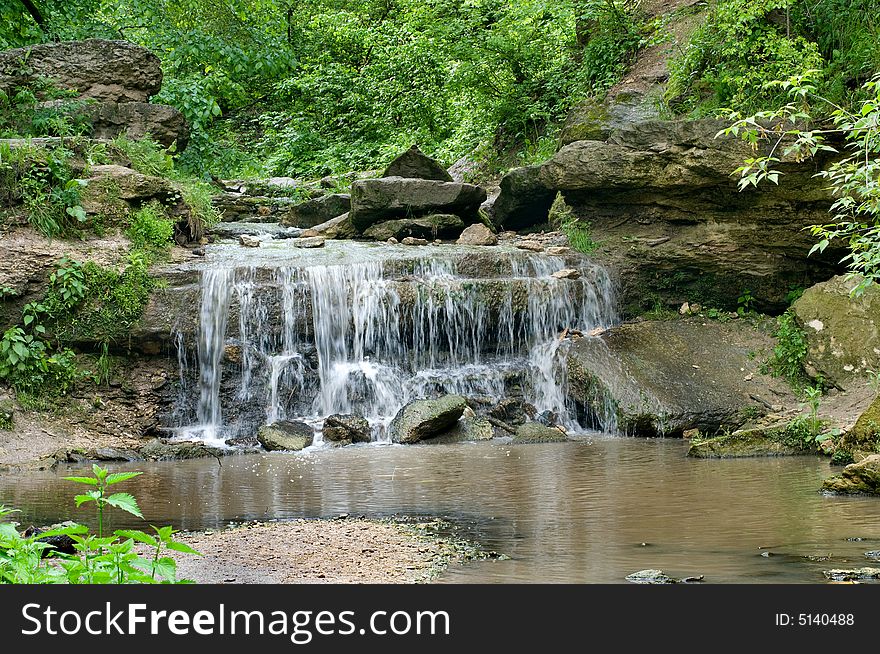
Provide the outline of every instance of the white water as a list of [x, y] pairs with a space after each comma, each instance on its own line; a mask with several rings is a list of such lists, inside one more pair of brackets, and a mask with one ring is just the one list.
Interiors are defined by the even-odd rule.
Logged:
[[[260, 425], [284, 419], [306, 420], [317, 427], [328, 414], [353, 413], [367, 417], [374, 426], [374, 440], [384, 440], [384, 428], [402, 406], [412, 400], [453, 392], [490, 403], [519, 393], [539, 411], [555, 413], [569, 430], [579, 428], [565, 399], [565, 357], [568, 341], [559, 338], [564, 329], [586, 331], [611, 325], [615, 319], [612, 287], [605, 271], [583, 260], [579, 280], [558, 280], [551, 274], [570, 265], [563, 258], [495, 247], [491, 266], [482, 266], [479, 278], [465, 272], [470, 256], [490, 256], [484, 251], [452, 246], [417, 248], [330, 243], [320, 254], [285, 248], [281, 245], [249, 252], [250, 261], [240, 263], [238, 250], [220, 250], [203, 273], [198, 348], [198, 389], [186, 389], [183, 395], [198, 396], [194, 425], [181, 428], [187, 435], [217, 442], [232, 437], [253, 435]], [[235, 363], [222, 361], [229, 344], [241, 348]], [[179, 348], [185, 347], [185, 338], [178, 337]]]

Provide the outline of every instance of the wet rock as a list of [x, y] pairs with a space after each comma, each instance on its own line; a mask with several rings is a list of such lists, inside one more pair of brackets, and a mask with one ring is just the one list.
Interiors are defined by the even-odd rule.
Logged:
[[395, 177], [357, 181], [352, 184], [350, 217], [353, 227], [362, 232], [378, 222], [395, 219], [441, 213], [457, 215], [467, 222], [476, 222], [479, 205], [487, 198], [485, 190], [477, 186], [462, 183]]
[[567, 441], [566, 435], [558, 429], [546, 426], [537, 422], [528, 422], [518, 426], [512, 442], [520, 444], [533, 443], [562, 442]]
[[808, 347], [807, 364], [819, 375], [845, 389], [863, 386], [867, 378], [867, 370], [880, 371], [880, 287], [872, 284], [860, 297], [852, 297], [851, 292], [862, 280], [858, 277], [849, 279], [844, 276], [838, 276], [808, 288], [792, 307], [806, 335]]
[[402, 238], [401, 244], [409, 246], [424, 246], [428, 245], [428, 241], [426, 239], [410, 237]]
[[352, 227], [348, 212], [345, 213], [313, 227], [314, 231], [328, 239], [346, 239], [353, 238], [357, 235], [357, 231]]
[[646, 569], [628, 575], [624, 578], [629, 582], [639, 584], [655, 584], [659, 585], [683, 583], [691, 583], [700, 582], [704, 579], [703, 575], [683, 578], [675, 578], [668, 575], [661, 570], [655, 569]]
[[239, 244], [245, 247], [257, 248], [261, 246], [261, 239], [255, 236], [250, 235], [246, 234], [239, 235]]
[[481, 223], [476, 223], [469, 226], [462, 231], [457, 241], [458, 245], [487, 246], [493, 246], [497, 244], [498, 240], [496, 235], [485, 225]]
[[[576, 339], [569, 350], [567, 361], [570, 398], [576, 403], [581, 423], [607, 430], [636, 435], [679, 435], [685, 430], [698, 429], [705, 434], [714, 434], [723, 429], [736, 430], [750, 420], [767, 413], [769, 404], [780, 402], [796, 407], [798, 401], [784, 381], [760, 374], [752, 352], [770, 350], [773, 340], [744, 321], [719, 322], [694, 319], [681, 319], [669, 321], [646, 321], [613, 327], [598, 336]], [[747, 371], [755, 371], [751, 381], [743, 381]]]
[[561, 246], [551, 246], [546, 248], [546, 253], [553, 256], [566, 256], [570, 255], [574, 252], [571, 247]]
[[0, 52], [0, 89], [11, 95], [15, 88], [48, 79], [59, 88], [77, 91], [80, 97], [106, 102], [122, 103], [129, 102], [146, 102], [160, 90], [162, 82], [161, 62], [151, 51], [126, 41], [113, 41], [98, 39], [67, 41], [30, 46]]
[[389, 429], [393, 442], [397, 443], [410, 444], [439, 435], [449, 430], [462, 416], [467, 405], [465, 398], [457, 395], [447, 395], [435, 400], [418, 400], [411, 402], [402, 408], [391, 422]]
[[154, 439], [139, 449], [141, 456], [149, 460], [178, 460], [200, 458], [211, 456], [216, 457], [227, 455], [227, 451], [221, 448], [209, 446], [199, 441], [171, 441], [164, 439]]
[[512, 170], [503, 177], [500, 184], [500, 193], [493, 206], [495, 225], [502, 228], [515, 230], [548, 222], [549, 211], [557, 194], [557, 190], [549, 187], [540, 179], [541, 166], [530, 166]]
[[581, 274], [579, 270], [575, 269], [563, 269], [552, 273], [552, 277], [559, 279], [564, 279], [575, 280], [580, 278]]
[[69, 535], [64, 534], [39, 537], [41, 534], [53, 531], [78, 527], [77, 523], [70, 521], [67, 521], [42, 527], [31, 526], [24, 530], [21, 535], [26, 538], [37, 537], [36, 542], [45, 543], [52, 546], [50, 550], [45, 550], [40, 554], [43, 559], [51, 553], [75, 554], [77, 550], [75, 549], [76, 541]]
[[840, 475], [836, 475], [823, 481], [822, 491], [839, 494], [863, 494], [880, 495], [880, 454], [873, 454], [861, 460], [846, 466]]
[[836, 569], [823, 571], [823, 575], [828, 579], [834, 581], [858, 581], [880, 579], [880, 568], [866, 567], [854, 569]]
[[462, 416], [454, 426], [448, 431], [438, 436], [433, 437], [423, 442], [434, 444], [449, 444], [467, 442], [472, 442], [490, 440], [495, 437], [495, 431], [491, 423], [486, 419], [473, 416]]
[[364, 417], [348, 414], [336, 414], [327, 417], [324, 422], [322, 432], [324, 441], [340, 446], [348, 445], [359, 442], [369, 443], [372, 439], [372, 434], [369, 422]]
[[880, 550], [873, 550], [875, 551], [871, 551], [865, 552], [865, 557], [872, 560], [879, 561], [880, 561]]
[[298, 248], [317, 248], [324, 247], [326, 239], [322, 236], [313, 236], [311, 237], [303, 237], [290, 239], [290, 244]]
[[402, 239], [408, 237], [424, 239], [445, 238], [452, 238], [461, 233], [464, 228], [464, 223], [460, 217], [452, 214], [434, 214], [420, 218], [407, 218], [385, 221], [376, 224], [365, 230], [363, 235], [368, 238], [379, 241], [386, 241], [390, 238]]
[[399, 242], [396, 238], [392, 237], [388, 239], [387, 239], [386, 243], [393, 245], [399, 244]]
[[547, 410], [540, 413], [535, 416], [535, 422], [547, 426], [554, 427], [558, 425], [559, 417], [557, 413], [552, 411]]
[[347, 194], [332, 194], [304, 202], [291, 207], [281, 220], [281, 225], [305, 228], [310, 228], [320, 225], [349, 212], [351, 207], [351, 196]]
[[789, 421], [783, 421], [768, 426], [739, 430], [707, 439], [693, 438], [686, 456], [697, 458], [735, 458], [765, 456], [780, 456], [806, 454], [811, 451], [788, 436]]
[[417, 145], [413, 145], [410, 149], [401, 154], [392, 161], [383, 173], [382, 177], [393, 177], [414, 178], [452, 182], [453, 178], [437, 161], [424, 154]]
[[490, 408], [488, 414], [492, 417], [502, 421], [507, 424], [517, 426], [531, 420], [536, 417], [537, 411], [533, 405], [520, 398], [505, 398]]
[[515, 247], [519, 249], [535, 252], [544, 252], [544, 246], [536, 241], [530, 240], [523, 240], [515, 243]]
[[299, 451], [313, 444], [314, 433], [313, 428], [305, 423], [294, 421], [280, 421], [272, 424], [262, 426], [258, 432], [257, 439], [264, 448], [269, 451]]
[[241, 449], [256, 450], [261, 447], [258, 439], [254, 436], [241, 436], [228, 439], [224, 442], [228, 446]]

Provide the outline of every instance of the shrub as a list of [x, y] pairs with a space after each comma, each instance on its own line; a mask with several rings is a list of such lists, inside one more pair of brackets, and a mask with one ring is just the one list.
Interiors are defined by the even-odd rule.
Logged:
[[150, 252], [164, 252], [172, 244], [174, 232], [174, 222], [168, 218], [164, 207], [157, 203], [151, 203], [146, 205], [133, 214], [130, 225], [126, 232], [134, 249]]

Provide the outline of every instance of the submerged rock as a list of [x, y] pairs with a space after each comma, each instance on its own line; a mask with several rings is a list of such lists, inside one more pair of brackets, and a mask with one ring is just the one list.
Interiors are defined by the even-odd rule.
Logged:
[[411, 444], [437, 436], [449, 430], [462, 416], [467, 406], [466, 398], [456, 395], [447, 395], [435, 400], [417, 400], [409, 403], [400, 410], [392, 421], [389, 427], [392, 441], [396, 443]]
[[565, 434], [557, 428], [547, 426], [537, 422], [528, 422], [517, 427], [512, 443], [521, 444], [559, 442], [564, 442], [568, 440]]
[[824, 480], [822, 487], [823, 491], [840, 494], [865, 494], [880, 495], [880, 454], [873, 454], [857, 462], [847, 465], [840, 475], [836, 475]]
[[465, 228], [461, 233], [456, 243], [462, 245], [485, 246], [493, 246], [497, 244], [498, 240], [496, 235], [485, 225], [481, 223], [476, 223]]
[[880, 568], [866, 567], [854, 569], [836, 569], [823, 571], [824, 576], [828, 579], [834, 581], [856, 581], [880, 579]]
[[645, 569], [626, 576], [625, 579], [631, 583], [642, 584], [657, 584], [661, 585], [665, 584], [688, 583], [701, 582], [705, 578], [701, 575], [699, 576], [680, 578], [675, 578], [668, 575], [661, 570], [657, 569]]
[[227, 455], [228, 451], [221, 448], [210, 446], [200, 441], [172, 441], [164, 439], [155, 439], [140, 448], [140, 455], [149, 460], [179, 460], [201, 458], [210, 456], [217, 457]]
[[789, 437], [787, 432], [790, 422], [784, 421], [767, 426], [739, 430], [707, 439], [693, 438], [686, 456], [697, 458], [735, 458], [765, 456], [781, 456], [811, 453], [811, 450]]
[[416, 145], [414, 145], [394, 159], [385, 170], [382, 177], [395, 177], [414, 178], [452, 182], [453, 178], [437, 161], [424, 154]]
[[337, 414], [326, 417], [322, 430], [324, 441], [339, 446], [349, 445], [353, 443], [362, 442], [367, 443], [371, 441], [372, 434], [369, 422], [364, 417], [348, 414]]
[[448, 444], [466, 442], [472, 442], [490, 440], [496, 435], [493, 427], [487, 419], [464, 415], [450, 430], [438, 436], [433, 437], [423, 442], [434, 444]]
[[241, 234], [239, 237], [239, 243], [241, 246], [253, 248], [259, 248], [261, 245], [261, 239], [256, 236], [251, 235], [247, 234]]
[[407, 218], [385, 221], [376, 224], [365, 230], [363, 235], [368, 238], [379, 241], [386, 241], [391, 238], [401, 239], [412, 237], [423, 239], [446, 238], [452, 238], [461, 233], [464, 228], [464, 223], [460, 217], [452, 214], [434, 214], [419, 218]]
[[257, 438], [262, 446], [269, 451], [299, 451], [313, 444], [314, 432], [312, 427], [304, 423], [295, 421], [280, 421], [272, 424], [262, 426], [258, 432]]

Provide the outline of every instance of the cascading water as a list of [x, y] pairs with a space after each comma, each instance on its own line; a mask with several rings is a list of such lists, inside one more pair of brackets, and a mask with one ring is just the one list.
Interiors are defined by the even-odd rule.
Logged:
[[[219, 249], [202, 274], [200, 324], [196, 339], [199, 365], [198, 390], [190, 389], [182, 395], [199, 398], [195, 410], [178, 407], [179, 424], [197, 424], [180, 430], [187, 435], [214, 441], [253, 435], [260, 425], [286, 419], [304, 420], [317, 427], [328, 414], [351, 413], [366, 416], [374, 427], [374, 440], [385, 440], [385, 427], [401, 407], [409, 401], [453, 392], [489, 404], [513, 395], [522, 397], [540, 412], [553, 412], [568, 429], [579, 428], [565, 399], [565, 352], [569, 342], [559, 337], [566, 330], [588, 331], [613, 324], [615, 318], [612, 286], [604, 270], [581, 259], [579, 279], [558, 279], [552, 275], [571, 264], [562, 257], [503, 248], [479, 249], [451, 246], [423, 248], [351, 243], [330, 243], [319, 253], [285, 248], [283, 241], [261, 249], [248, 263], [239, 262], [237, 248]], [[178, 335], [178, 348], [185, 349], [187, 339]]]

